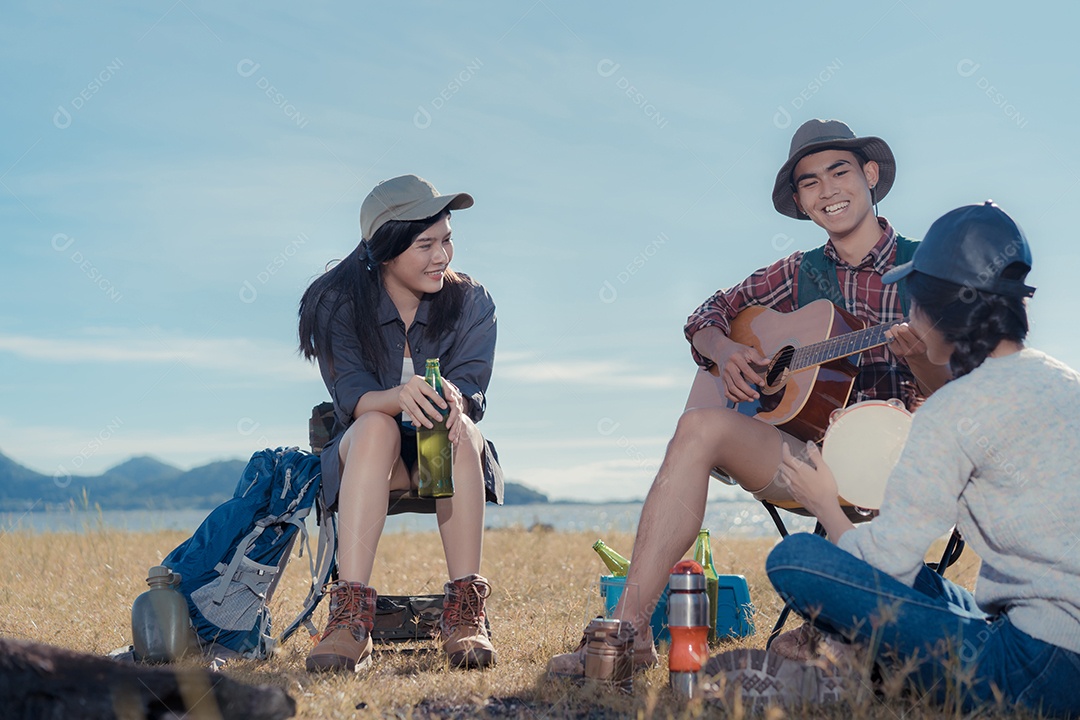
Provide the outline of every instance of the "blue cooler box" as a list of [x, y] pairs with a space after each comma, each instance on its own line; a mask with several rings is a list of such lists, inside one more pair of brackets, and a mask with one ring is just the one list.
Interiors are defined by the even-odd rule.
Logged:
[[716, 633], [718, 639], [752, 636], [755, 632], [753, 617], [756, 610], [751, 601], [747, 582], [743, 575], [719, 575], [718, 590]]
[[[717, 635], [718, 639], [752, 636], [755, 632], [753, 616], [756, 611], [751, 601], [747, 583], [743, 575], [720, 575], [718, 584]], [[607, 575], [602, 575], [600, 579], [600, 593], [604, 603], [604, 613], [606, 618], [613, 618], [617, 604], [625, 588], [626, 578]], [[651, 616], [650, 623], [654, 639], [658, 644], [661, 640], [670, 641], [670, 636], [667, 627], [667, 602], [669, 589], [666, 585]]]
[[[605, 612], [605, 617], [613, 618], [617, 604], [625, 588], [626, 578], [607, 575], [602, 575], [600, 579], [600, 595], [604, 602]], [[658, 643], [662, 640], [670, 641], [670, 635], [667, 629], [667, 606], [668, 588], [666, 585], [651, 616], [651, 626], [654, 642]]]

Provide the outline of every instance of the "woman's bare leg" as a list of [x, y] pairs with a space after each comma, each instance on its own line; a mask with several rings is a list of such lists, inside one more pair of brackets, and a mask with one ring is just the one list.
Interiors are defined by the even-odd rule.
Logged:
[[409, 488], [409, 476], [400, 457], [400, 432], [396, 419], [382, 413], [370, 412], [358, 417], [343, 436], [338, 446], [342, 475], [338, 501], [339, 531], [338, 564], [340, 579], [369, 584], [379, 540], [386, 520], [390, 490]]
[[436, 511], [449, 577], [453, 580], [479, 573], [482, 554], [485, 502], [485, 489], [481, 459], [484, 445], [483, 438], [473, 422], [465, 416], [459, 416], [458, 422], [465, 423], [465, 436], [454, 447], [453, 475], [454, 479], [454, 497], [436, 500]]

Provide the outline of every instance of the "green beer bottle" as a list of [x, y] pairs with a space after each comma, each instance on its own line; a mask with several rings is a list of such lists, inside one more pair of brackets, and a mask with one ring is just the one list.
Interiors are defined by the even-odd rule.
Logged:
[[695, 548], [695, 561], [701, 565], [704, 571], [710, 611], [709, 616], [709, 626], [708, 641], [711, 643], [716, 641], [716, 627], [718, 608], [719, 577], [713, 563], [710, 540], [710, 530], [703, 528], [699, 533]]
[[609, 547], [603, 541], [598, 539], [592, 547], [599, 555], [613, 576], [618, 577], [625, 577], [629, 569], [630, 561]]
[[[446, 421], [450, 408], [446, 408], [439, 419], [434, 421], [433, 427], [429, 429], [416, 421], [417, 432], [419, 482], [418, 495], [422, 497], [437, 498], [445, 498], [452, 497], [454, 493], [453, 480], [453, 448], [449, 439]], [[438, 357], [426, 360], [425, 381], [434, 388], [440, 397], [444, 397]]]

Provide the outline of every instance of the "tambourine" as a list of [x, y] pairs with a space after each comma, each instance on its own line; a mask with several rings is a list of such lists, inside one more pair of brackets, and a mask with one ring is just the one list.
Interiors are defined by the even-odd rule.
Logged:
[[913, 417], [899, 400], [867, 400], [833, 411], [823, 439], [822, 457], [834, 474], [841, 500], [857, 507], [874, 510], [879, 509], [884, 497], [886, 482], [905, 444]]

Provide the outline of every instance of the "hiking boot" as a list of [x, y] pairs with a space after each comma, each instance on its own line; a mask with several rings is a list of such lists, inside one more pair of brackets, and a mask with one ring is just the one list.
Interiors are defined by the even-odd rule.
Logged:
[[816, 655], [816, 647], [821, 636], [821, 632], [812, 627], [810, 623], [805, 623], [794, 629], [779, 634], [768, 647], [768, 651], [787, 659], [805, 662], [813, 659]]
[[[585, 679], [585, 662], [589, 637], [587, 629], [576, 650], [572, 652], [558, 655], [551, 658], [547, 666], [547, 674], [552, 677], [558, 677], [580, 679]], [[658, 663], [658, 656], [656, 652], [650, 627], [642, 636], [635, 633], [633, 655], [633, 668], [635, 672], [654, 666]]]
[[370, 663], [373, 646], [371, 635], [373, 629], [377, 594], [375, 589], [361, 583], [339, 581], [327, 587], [330, 599], [329, 614], [326, 629], [319, 638], [319, 642], [310, 652], [306, 661], [306, 667], [309, 672], [329, 671], [343, 671], [358, 672]]
[[704, 667], [704, 673], [708, 678], [706, 685], [706, 695], [733, 705], [738, 695], [745, 710], [763, 709], [771, 704], [791, 708], [839, 701], [845, 688], [845, 677], [833, 667], [826, 664], [803, 663], [785, 658], [768, 651], [757, 649], [742, 649], [725, 652], [711, 658]]
[[777, 636], [768, 648], [769, 652], [791, 660], [814, 663], [819, 665], [823, 662], [827, 662], [841, 669], [852, 668], [858, 660], [855, 647], [813, 627], [810, 623], [805, 623], [799, 627], [783, 633]]
[[485, 602], [491, 591], [489, 583], [480, 575], [474, 574], [445, 584], [444, 606], [440, 620], [440, 638], [451, 665], [455, 667], [472, 668], [483, 668], [495, 664], [496, 656], [489, 634], [486, 619]]

